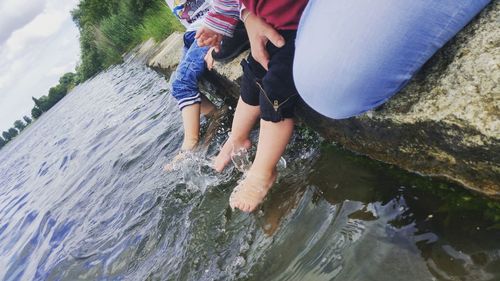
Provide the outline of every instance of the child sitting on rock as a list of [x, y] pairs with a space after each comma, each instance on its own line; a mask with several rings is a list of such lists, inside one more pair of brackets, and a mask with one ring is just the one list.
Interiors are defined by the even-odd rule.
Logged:
[[260, 131], [256, 155], [253, 163], [244, 178], [234, 190], [230, 198], [230, 206], [246, 212], [252, 212], [262, 202], [277, 177], [276, 166], [290, 139], [294, 128], [294, 110], [299, 97], [293, 81], [292, 69], [295, 47], [295, 37], [301, 14], [307, 4], [307, 0], [242, 0], [241, 14], [238, 13], [238, 1], [214, 0], [212, 13], [216, 14], [217, 28], [202, 27], [197, 33], [196, 38], [200, 46], [219, 46], [221, 30], [231, 30], [233, 21], [240, 15], [244, 23], [250, 40], [251, 54], [247, 59], [242, 61], [243, 73], [241, 84], [241, 92], [234, 116], [231, 135], [222, 148], [214, 162], [214, 169], [220, 172], [231, 160], [232, 154], [247, 149], [251, 146], [249, 135], [256, 121], [260, 118]]
[[[173, 164], [184, 157], [186, 152], [193, 151], [197, 146], [199, 141], [200, 127], [200, 115], [214, 115], [216, 112], [216, 107], [199, 91], [198, 84], [199, 79], [206, 70], [204, 58], [207, 54], [209, 47], [200, 47], [195, 42], [195, 35], [197, 30], [203, 26], [204, 19], [210, 10], [211, 4], [211, 0], [188, 0], [180, 4], [175, 1], [167, 1], [167, 3], [172, 9], [174, 13], [181, 21], [187, 29], [183, 36], [184, 40], [184, 54], [177, 68], [172, 84], [172, 94], [177, 100], [182, 116], [184, 131], [184, 137], [180, 153], [174, 159], [172, 163], [165, 166], [166, 171], [173, 169]], [[231, 41], [232, 32], [226, 32], [224, 40], [232, 43], [224, 45], [230, 47], [237, 48], [247, 42], [235, 42]], [[230, 50], [226, 47], [223, 51], [234, 56], [234, 50]], [[213, 116], [214, 120], [218, 116]]]

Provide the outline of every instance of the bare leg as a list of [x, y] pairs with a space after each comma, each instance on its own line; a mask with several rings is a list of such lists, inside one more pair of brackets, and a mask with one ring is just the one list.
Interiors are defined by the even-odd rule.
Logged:
[[171, 171], [175, 163], [183, 158], [186, 151], [191, 151], [197, 147], [199, 141], [200, 125], [200, 115], [208, 115], [213, 113], [216, 109], [215, 105], [209, 100], [205, 96], [201, 95], [201, 103], [187, 106], [182, 109], [181, 113], [183, 121], [184, 133], [184, 138], [181, 150], [174, 158], [172, 162], [164, 166], [165, 171]]
[[237, 208], [245, 212], [252, 212], [263, 200], [272, 186], [276, 178], [276, 165], [284, 152], [293, 132], [294, 124], [293, 119], [285, 119], [284, 121], [275, 123], [268, 121], [261, 120], [261, 124], [256, 157], [246, 177], [235, 189], [230, 199], [230, 207]]
[[182, 145], [181, 150], [185, 151], [192, 150], [197, 146], [199, 140], [200, 126], [200, 115], [206, 115], [212, 113], [216, 108], [214, 104], [208, 100], [205, 96], [201, 95], [201, 104], [195, 104], [184, 107], [181, 112], [183, 121], [184, 131], [184, 140]]
[[201, 107], [200, 104], [193, 104], [183, 108], [181, 113], [182, 115], [184, 130], [184, 138], [181, 150], [185, 151], [194, 149], [198, 143], [199, 139], [200, 123], [200, 111]]
[[249, 138], [249, 135], [257, 120], [260, 115], [260, 107], [247, 104], [240, 98], [237, 105], [232, 124], [231, 134], [229, 138], [225, 143], [214, 161], [214, 169], [218, 172], [222, 172], [225, 167], [231, 160], [231, 153], [235, 150], [242, 148], [248, 149], [251, 145]]
[[172, 161], [164, 166], [164, 171], [173, 171], [175, 163], [181, 160], [185, 157], [185, 152], [194, 150], [198, 144], [199, 140], [200, 124], [200, 117], [201, 109], [207, 110], [208, 106], [203, 106], [203, 98], [202, 100], [202, 104], [195, 104], [184, 107], [181, 112], [182, 117], [183, 121], [184, 133], [184, 137], [180, 152], [174, 157]]

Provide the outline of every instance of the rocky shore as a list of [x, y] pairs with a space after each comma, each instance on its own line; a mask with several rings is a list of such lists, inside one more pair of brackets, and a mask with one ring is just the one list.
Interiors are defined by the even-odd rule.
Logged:
[[[305, 105], [299, 108], [299, 117], [307, 124], [316, 130], [326, 139], [337, 143], [352, 151], [425, 175], [444, 177], [465, 187], [493, 198], [500, 198], [500, 19], [500, 3], [494, 1], [474, 20], [428, 62], [408, 86], [380, 108], [357, 117], [345, 120], [332, 120], [319, 115]], [[137, 48], [135, 54], [143, 57], [147, 65], [167, 75], [174, 71], [182, 54], [183, 41], [181, 33], [175, 33], [159, 44], [149, 40]], [[242, 72], [238, 62], [249, 54], [245, 52], [229, 64], [216, 64], [208, 79], [218, 89], [217, 94], [236, 98], [239, 94], [239, 82]]]

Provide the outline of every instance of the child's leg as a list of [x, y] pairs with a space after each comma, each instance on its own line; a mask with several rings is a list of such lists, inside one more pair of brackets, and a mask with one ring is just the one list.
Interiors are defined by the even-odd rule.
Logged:
[[240, 98], [237, 105], [233, 119], [231, 134], [229, 138], [225, 143], [214, 161], [214, 169], [220, 173], [231, 160], [231, 154], [242, 148], [247, 149], [252, 145], [249, 139], [249, 135], [255, 123], [260, 115], [260, 110], [259, 106], [253, 106], [246, 103]]
[[199, 140], [200, 124], [200, 115], [206, 115], [212, 113], [216, 108], [214, 104], [210, 101], [203, 95], [200, 95], [201, 103], [197, 103], [184, 107], [181, 112], [183, 121], [184, 133], [184, 138], [183, 143], [181, 149], [182, 151], [193, 150], [197, 145]]
[[192, 150], [197, 146], [199, 140], [200, 122], [200, 109], [201, 107], [199, 103], [197, 103], [183, 108], [181, 113], [182, 115], [184, 131], [184, 139], [181, 147], [181, 151], [185, 151]]
[[[182, 158], [183, 151], [192, 150], [197, 146], [199, 138], [200, 122], [200, 113], [212, 110], [208, 100], [204, 99], [203, 95], [200, 94], [198, 87], [198, 81], [201, 76], [206, 70], [204, 58], [209, 48], [203, 47], [199, 47], [194, 41], [194, 37], [191, 31], [184, 34], [186, 48], [188, 48], [177, 69], [174, 80], [172, 83], [172, 94], [177, 100], [182, 115], [184, 130], [184, 140], [182, 145], [180, 154], [174, 158], [174, 162]], [[164, 169], [170, 170], [173, 165], [167, 165]]]
[[252, 166], [249, 172], [254, 172], [264, 176], [269, 179], [273, 173], [277, 164], [285, 150], [286, 147], [290, 140], [294, 126], [294, 121], [291, 117], [277, 123], [263, 120], [260, 121], [260, 126], [259, 139], [256, 156]]
[[234, 151], [236, 153], [241, 149], [248, 149], [251, 145], [249, 138], [250, 133], [261, 113], [260, 108], [260, 89], [256, 82], [265, 75], [265, 70], [258, 64], [254, 62], [250, 55], [247, 60], [243, 60], [241, 64], [243, 68], [243, 75], [240, 87], [240, 96], [233, 119], [231, 134], [214, 161], [214, 169], [220, 173], [231, 160], [231, 155]]
[[182, 114], [184, 129], [184, 140], [182, 150], [192, 150], [197, 144], [199, 138], [200, 118], [201, 111], [211, 111], [209, 101], [200, 94], [198, 87], [198, 81], [201, 75], [206, 71], [204, 57], [209, 48], [203, 47], [199, 47], [194, 40], [194, 32], [187, 32], [184, 36], [185, 44], [188, 48], [177, 68], [174, 81], [172, 83], [172, 94], [177, 100]]
[[230, 201], [231, 208], [237, 208], [245, 212], [251, 212], [262, 202], [275, 181], [277, 175], [275, 168], [291, 137], [294, 126], [294, 121], [290, 117], [280, 122], [273, 122], [261, 120], [259, 138], [256, 157], [245, 179], [238, 188], [232, 195]]
[[[267, 49], [271, 57], [268, 71], [261, 80], [256, 80], [259, 90], [259, 97], [261, 124], [256, 158], [245, 178], [232, 193], [230, 200], [231, 207], [247, 212], [253, 211], [263, 200], [277, 177], [276, 166], [288, 143], [292, 134], [294, 125], [293, 117], [295, 106], [299, 97], [293, 81], [292, 68], [293, 60], [295, 31], [283, 31], [279, 33], [286, 38], [286, 44], [280, 49], [269, 43]], [[255, 61], [250, 60], [250, 64], [254, 69]]]

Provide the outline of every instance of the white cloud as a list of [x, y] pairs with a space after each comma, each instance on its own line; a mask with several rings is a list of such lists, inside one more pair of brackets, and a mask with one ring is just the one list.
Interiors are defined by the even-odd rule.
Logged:
[[45, 6], [45, 0], [3, 0], [0, 4], [0, 45], [11, 36], [12, 32], [25, 25], [42, 12]]
[[56, 33], [67, 18], [67, 14], [62, 11], [50, 10], [44, 12], [36, 17], [29, 23], [23, 27], [13, 32], [5, 44], [7, 51], [5, 58], [10, 59], [14, 58], [19, 53], [24, 51], [29, 45], [29, 43], [35, 40], [48, 37]]
[[[5, 18], [22, 18], [16, 24], [23, 20], [28, 19], [24, 24], [9, 32], [9, 36], [3, 45], [0, 37], [0, 132], [10, 127], [15, 120], [20, 119], [24, 115], [28, 115], [33, 105], [31, 96], [38, 97], [47, 94], [49, 88], [56, 85], [60, 76], [69, 71], [73, 71], [79, 58], [78, 30], [71, 20], [70, 12], [77, 4], [79, 0], [0, 0], [0, 25]], [[42, 3], [43, 7], [39, 11], [35, 16], [30, 7], [31, 3]]]
[[2, 14], [18, 14], [22, 13], [27, 10], [30, 6], [37, 5], [45, 5], [47, 1], [43, 0], [2, 0], [2, 2], [0, 2], [0, 11], [2, 11]]
[[74, 71], [75, 66], [74, 61], [71, 62], [59, 65], [54, 66], [49, 69], [45, 74], [45, 77], [58, 76], [58, 77], [65, 73], [70, 71]]

